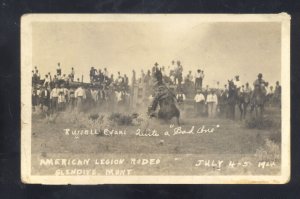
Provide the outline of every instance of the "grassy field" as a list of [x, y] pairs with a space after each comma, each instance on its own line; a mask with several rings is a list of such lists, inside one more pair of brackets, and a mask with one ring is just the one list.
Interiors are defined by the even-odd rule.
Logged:
[[[148, 173], [152, 175], [156, 174], [169, 174], [176, 175], [185, 174], [214, 175], [241, 174], [277, 174], [280, 170], [280, 111], [275, 108], [268, 108], [266, 112], [266, 117], [272, 120], [275, 126], [264, 129], [251, 129], [247, 128], [244, 121], [232, 120], [221, 118], [183, 117], [181, 123], [181, 130], [189, 131], [194, 125], [194, 133], [178, 134], [174, 135], [174, 130], [177, 126], [169, 126], [173, 123], [165, 124], [153, 119], [148, 122], [143, 121], [141, 125], [121, 126], [117, 125], [104, 127], [110, 130], [121, 131], [124, 133], [120, 135], [107, 136], [103, 134], [97, 135], [84, 135], [76, 137], [71, 134], [66, 136], [64, 129], [76, 130], [89, 129], [94, 128], [88, 124], [84, 125], [85, 120], [81, 122], [66, 120], [68, 117], [73, 118], [75, 113], [65, 113], [57, 117], [55, 121], [49, 122], [45, 119], [40, 119], [37, 117], [33, 117], [32, 126], [32, 151], [33, 173], [38, 174], [46, 174], [55, 170], [55, 167], [44, 169], [39, 168], [38, 161], [40, 158], [65, 157], [71, 158], [82, 157], [89, 157], [92, 159], [96, 159], [100, 157], [107, 158], [124, 158], [129, 161], [131, 157], [138, 158], [157, 158], [161, 160], [160, 164], [152, 167]], [[195, 167], [198, 159], [205, 160], [220, 160], [224, 161], [224, 167], [219, 170], [214, 167]], [[231, 169], [226, 167], [230, 161], [241, 162], [249, 161], [253, 165], [246, 168], [242, 167]], [[257, 169], [257, 161], [276, 161], [276, 166], [269, 169]], [[146, 129], [157, 130], [158, 136], [137, 136], [137, 129]], [[135, 166], [135, 175], [142, 175], [148, 167], [139, 167]], [[195, 133], [200, 128], [210, 129], [214, 127], [214, 131], [209, 133]], [[131, 168], [133, 165], [125, 164], [121, 167]], [[103, 171], [104, 167], [101, 167], [99, 175], [103, 175]], [[165, 130], [169, 130], [169, 135], [165, 135]], [[79, 117], [88, 117], [88, 113]]]

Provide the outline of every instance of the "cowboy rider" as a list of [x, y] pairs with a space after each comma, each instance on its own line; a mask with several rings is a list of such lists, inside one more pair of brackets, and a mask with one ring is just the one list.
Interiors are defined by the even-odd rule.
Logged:
[[[163, 82], [163, 80], [161, 70], [158, 69], [158, 65], [159, 64], [155, 63], [155, 71], [153, 81], [153, 89], [154, 87], [153, 95], [153, 99], [151, 104], [148, 109], [148, 114], [151, 116], [153, 116], [158, 104], [159, 100], [164, 96], [170, 93], [169, 89], [167, 87]], [[176, 99], [176, 97], [174, 94], [174, 99]]]
[[252, 98], [258, 93], [256, 92], [260, 92], [261, 91], [265, 96], [266, 92], [266, 87], [268, 84], [269, 83], [262, 79], [263, 75], [260, 73], [258, 75], [258, 79], [255, 80], [253, 84], [254, 86], [254, 91], [252, 97]]

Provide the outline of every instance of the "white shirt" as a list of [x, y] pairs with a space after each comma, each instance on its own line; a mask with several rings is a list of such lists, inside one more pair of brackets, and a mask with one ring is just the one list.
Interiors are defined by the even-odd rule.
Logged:
[[115, 94], [118, 102], [120, 102], [122, 99], [122, 92], [118, 91], [115, 91]]
[[98, 101], [98, 90], [91, 90], [91, 94], [94, 101]]
[[216, 94], [209, 94], [208, 93], [206, 102], [208, 103], [215, 102], [217, 105], [218, 103], [218, 99]]
[[234, 79], [233, 81], [234, 85], [238, 88], [241, 88], [242, 84], [241, 81], [238, 81]]
[[152, 101], [154, 97], [151, 95], [150, 95], [148, 99], [151, 101]]
[[58, 88], [53, 88], [50, 94], [50, 99], [52, 99], [54, 97], [58, 97], [60, 89]]
[[103, 71], [104, 76], [107, 76], [108, 78], [109, 74], [107, 70], [106, 70]]
[[199, 73], [198, 71], [195, 76], [195, 78], [202, 78], [203, 80], [204, 76], [204, 73], [202, 72]]
[[196, 103], [197, 102], [205, 101], [205, 98], [203, 94], [201, 93], [197, 94], [196, 94], [194, 99]]
[[50, 77], [45, 77], [44, 85], [46, 85], [46, 83], [50, 84]]
[[176, 99], [179, 99], [180, 95], [182, 95], [183, 100], [187, 99], [186, 98], [185, 94], [178, 94], [176, 95]]
[[80, 97], [84, 97], [82, 98], [86, 99], [86, 94], [84, 89], [80, 87], [76, 89], [75, 94], [75, 98]]

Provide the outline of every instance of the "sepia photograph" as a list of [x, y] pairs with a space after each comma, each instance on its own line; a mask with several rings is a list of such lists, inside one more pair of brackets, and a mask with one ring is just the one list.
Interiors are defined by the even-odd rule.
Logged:
[[288, 183], [290, 176], [290, 16], [284, 12], [279, 14], [30, 14], [22, 16], [21, 35], [21, 172], [23, 183], [48, 184], [279, 184]]

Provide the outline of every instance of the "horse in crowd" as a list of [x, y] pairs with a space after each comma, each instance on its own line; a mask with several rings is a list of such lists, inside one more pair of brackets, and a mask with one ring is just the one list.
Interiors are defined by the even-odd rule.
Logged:
[[255, 116], [258, 117], [263, 117], [265, 104], [266, 102], [267, 97], [266, 96], [266, 91], [264, 90], [259, 86], [255, 86], [252, 97], [251, 104], [251, 111], [250, 109], [251, 115], [255, 110]]
[[227, 103], [226, 103], [228, 107], [226, 116], [231, 119], [235, 119], [235, 109], [236, 105], [238, 106], [240, 113], [240, 120], [242, 120], [246, 118], [247, 111], [250, 104], [251, 109], [252, 111], [253, 104], [252, 106], [251, 93], [249, 92], [242, 92], [234, 85], [233, 81], [229, 80], [228, 81], [228, 88], [229, 88], [228, 92]]

